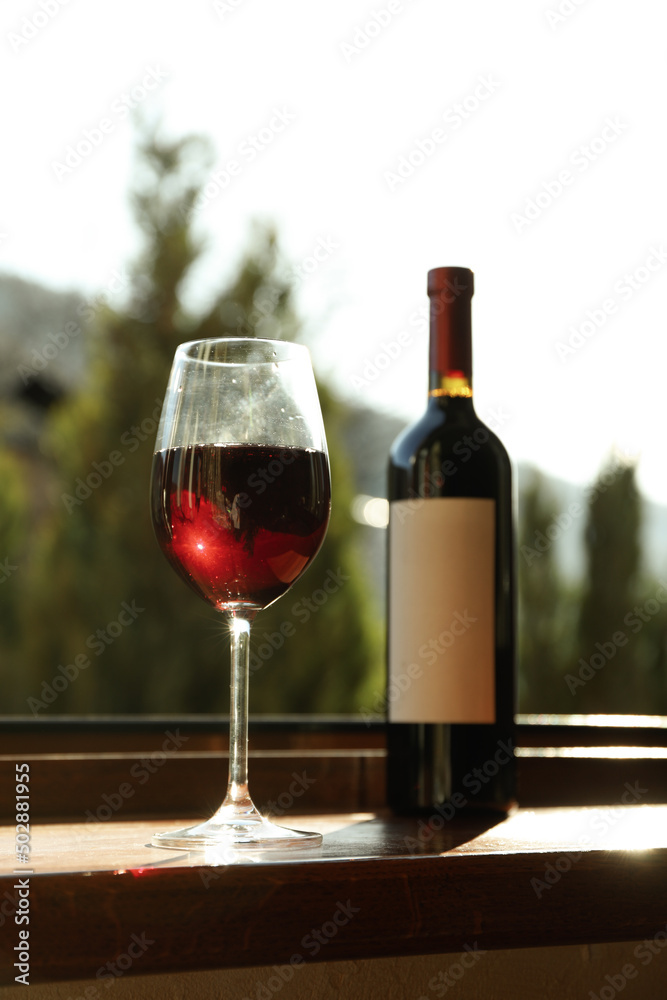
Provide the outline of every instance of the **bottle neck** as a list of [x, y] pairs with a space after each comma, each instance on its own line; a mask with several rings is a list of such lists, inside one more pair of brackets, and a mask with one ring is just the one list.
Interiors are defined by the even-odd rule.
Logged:
[[462, 268], [440, 268], [429, 273], [430, 331], [429, 397], [439, 399], [472, 398], [471, 303], [473, 289], [472, 284], [472, 272]]

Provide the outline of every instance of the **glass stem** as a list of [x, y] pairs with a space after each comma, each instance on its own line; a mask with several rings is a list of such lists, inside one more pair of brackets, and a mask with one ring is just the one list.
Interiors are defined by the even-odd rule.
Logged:
[[230, 714], [229, 741], [229, 773], [227, 793], [223, 807], [232, 806], [241, 814], [254, 811], [248, 788], [248, 767], [247, 758], [248, 736], [249, 651], [251, 622], [245, 618], [232, 616], [230, 621], [231, 639]]

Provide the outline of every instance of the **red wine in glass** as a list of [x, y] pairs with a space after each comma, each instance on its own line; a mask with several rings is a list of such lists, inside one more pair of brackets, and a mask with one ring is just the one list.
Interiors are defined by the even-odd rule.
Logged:
[[221, 610], [240, 608], [260, 610], [274, 602], [299, 578], [319, 550], [327, 530], [330, 505], [330, 482], [327, 457], [323, 452], [302, 448], [236, 444], [232, 445], [199, 445], [169, 449], [155, 454], [152, 487], [152, 518], [158, 542], [172, 565], [197, 594]]

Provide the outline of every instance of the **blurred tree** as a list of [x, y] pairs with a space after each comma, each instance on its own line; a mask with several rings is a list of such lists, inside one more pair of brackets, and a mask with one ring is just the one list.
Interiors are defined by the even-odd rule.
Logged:
[[[22, 579], [26, 576], [29, 550], [30, 524], [29, 514], [31, 505], [26, 470], [21, 461], [6, 448], [0, 446], [0, 480], [2, 487], [0, 494], [0, 688], [4, 693], [3, 701], [6, 711], [26, 712], [25, 702], [21, 703], [17, 690], [15, 679], [23, 676], [23, 660], [21, 644], [20, 611], [23, 594]], [[6, 413], [2, 413], [3, 423], [12, 418]]]
[[[204, 247], [193, 235], [193, 211], [210, 156], [206, 144], [195, 138], [169, 143], [152, 138], [143, 144], [134, 206], [146, 248], [131, 273], [126, 308], [96, 310], [89, 332], [90, 362], [86, 384], [49, 412], [43, 446], [57, 472], [49, 515], [42, 520], [35, 538], [29, 601], [24, 605], [25, 659], [34, 666], [30, 708], [35, 713], [215, 712], [227, 709], [228, 640], [221, 616], [190, 592], [165, 561], [154, 539], [148, 511], [148, 490], [153, 448], [163, 395], [176, 346], [184, 340], [232, 335], [298, 336], [298, 324], [274, 232], [258, 228], [234, 279], [202, 316], [191, 315], [182, 304], [182, 288]], [[334, 504], [331, 526], [321, 553], [302, 581], [273, 608], [258, 616], [252, 648], [254, 674], [251, 689], [251, 711], [354, 711], [367, 688], [381, 683], [380, 637], [362, 599], [364, 573], [355, 553], [347, 459], [339, 444], [340, 406], [324, 387], [320, 390], [331, 455]], [[338, 581], [335, 594], [321, 589], [326, 577]], [[284, 620], [295, 624], [288, 638], [279, 629]]]
[[578, 627], [578, 662], [568, 683], [577, 701], [573, 711], [609, 713], [635, 711], [646, 695], [644, 673], [634, 629], [628, 625], [628, 618], [639, 597], [641, 502], [636, 485], [634, 465], [613, 459], [601, 471], [595, 483], [586, 491], [588, 508], [585, 532], [586, 571]]
[[555, 497], [537, 469], [531, 469], [521, 490], [519, 517], [519, 556], [518, 565], [519, 597], [519, 704], [521, 712], [572, 712], [572, 698], [563, 680], [571, 662], [573, 626], [576, 622], [576, 595], [564, 579], [559, 566], [557, 554], [562, 533], [573, 528], [572, 518], [560, 512]]
[[[661, 609], [652, 616], [643, 636], [645, 649], [647, 697], [637, 710], [640, 714], [667, 715], [667, 609], [661, 601]], [[662, 583], [658, 583], [653, 593], [647, 600], [655, 602], [654, 594], [658, 593], [663, 600], [667, 592], [667, 587]]]

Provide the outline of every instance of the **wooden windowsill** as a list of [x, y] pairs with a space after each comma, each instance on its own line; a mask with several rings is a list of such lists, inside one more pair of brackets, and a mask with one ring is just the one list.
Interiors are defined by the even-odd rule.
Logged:
[[374, 813], [284, 818], [285, 825], [319, 830], [326, 835], [321, 849], [279, 857], [242, 858], [238, 864], [212, 864], [205, 856], [149, 847], [149, 836], [156, 830], [183, 826], [183, 821], [146, 820], [84, 823], [39, 823], [31, 829], [31, 866], [13, 864], [14, 825], [0, 828], [2, 867], [0, 871], [2, 983], [12, 983], [19, 927], [14, 924], [12, 905], [17, 879], [29, 877], [30, 982], [94, 978], [133, 944], [135, 956], [125, 974], [138, 974], [405, 955], [551, 945], [640, 940], [665, 929], [664, 897], [667, 884], [667, 805], [639, 805], [598, 808], [523, 809], [495, 824], [456, 817], [434, 833], [421, 821]]

